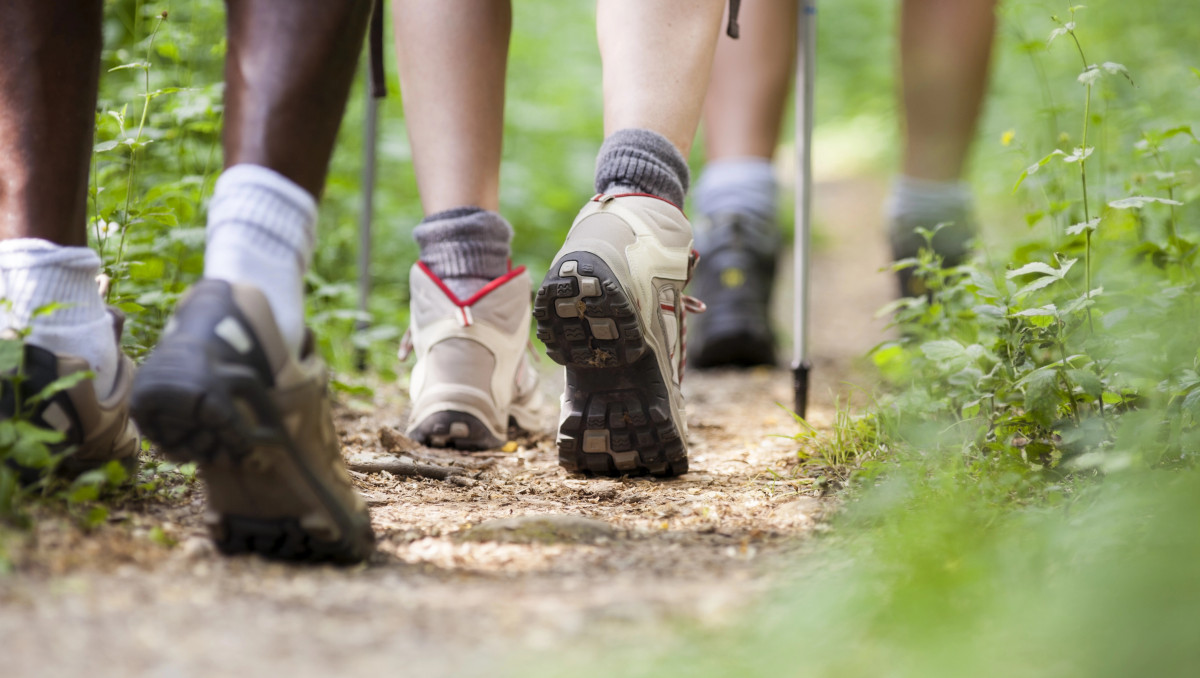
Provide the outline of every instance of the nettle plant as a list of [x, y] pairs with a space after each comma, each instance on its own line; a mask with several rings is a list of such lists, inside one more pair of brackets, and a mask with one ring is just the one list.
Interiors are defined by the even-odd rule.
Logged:
[[[1082, 117], [1077, 144], [1064, 132], [1057, 139], [1068, 144], [1047, 153], [1021, 173], [1012, 192], [1040, 192], [1025, 220], [1039, 232], [1035, 243], [1018, 249], [1006, 267], [981, 261], [946, 269], [929, 250], [896, 266], [911, 266], [930, 290], [928, 297], [900, 300], [883, 311], [893, 313], [903, 339], [878, 346], [873, 356], [887, 376], [912, 385], [893, 402], [900, 417], [952, 420], [942, 429], [970, 451], [1029, 472], [1060, 467], [1107, 470], [1186, 459], [1200, 445], [1200, 324], [1197, 320], [1196, 234], [1180, 220], [1198, 188], [1192, 172], [1179, 167], [1196, 163], [1198, 141], [1188, 125], [1143, 130], [1137, 142], [1104, 151], [1118, 162], [1102, 166], [1095, 160], [1095, 127], [1108, 121], [1092, 107], [1099, 87], [1134, 87], [1134, 80], [1122, 64], [1089, 62], [1077, 31], [1075, 6], [1065, 21], [1058, 18], [1046, 45], [1068, 44], [1081, 61]], [[1124, 191], [1125, 197], [1103, 201], [1096, 199], [1097, 186]], [[1137, 168], [1126, 177], [1106, 176], [1105, 167]]]
[[107, 73], [103, 76], [96, 116], [96, 135], [89, 192], [91, 210], [90, 239], [104, 261], [104, 272], [109, 279], [108, 302], [128, 314], [125, 349], [138, 359], [154, 344], [176, 300], [189, 283], [201, 273], [204, 237], [202, 204], [221, 168], [220, 135], [223, 90], [219, 77], [225, 42], [207, 42], [202, 27], [221, 24], [208, 15], [215, 11], [203, 2], [171, 14], [152, 3], [135, 3], [131, 26], [110, 14], [108, 36], [115, 45], [103, 55]]

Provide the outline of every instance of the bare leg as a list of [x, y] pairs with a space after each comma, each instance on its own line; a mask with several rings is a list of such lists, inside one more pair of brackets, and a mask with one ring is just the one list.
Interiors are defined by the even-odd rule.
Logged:
[[782, 118], [794, 68], [796, 45], [798, 3], [787, 0], [762, 0], [744, 5], [739, 17], [742, 38], [735, 40], [719, 38], [707, 96], [704, 105], [706, 152], [708, 161], [748, 157], [771, 158], [778, 143]]
[[702, 255], [692, 281], [694, 294], [708, 303], [708, 313], [694, 318], [688, 360], [697, 367], [738, 366], [774, 363], [775, 357], [769, 312], [771, 291], [780, 239], [776, 222], [778, 185], [771, 163], [778, 141], [795, 62], [798, 2], [793, 1], [761, 0], [742, 4], [740, 39], [720, 38], [704, 109], [707, 164], [693, 192], [694, 205], [705, 218], [697, 229], [696, 248]]
[[502, 139], [505, 75], [511, 23], [511, 4], [505, 1], [451, 0], [395, 0], [393, 6], [398, 59], [405, 112], [422, 204], [426, 215], [464, 206], [474, 206], [495, 212], [499, 206], [499, 173]]
[[0, 222], [0, 239], [34, 237], [69, 246], [86, 245], [87, 181], [94, 126], [93, 111], [98, 87], [102, 3], [98, 0], [69, 3], [19, 0], [0, 4]]
[[226, 166], [252, 164], [270, 168], [295, 182], [316, 197], [321, 193], [336, 136], [354, 74], [372, 4], [367, 0], [227, 0], [229, 47], [226, 65], [226, 106], [224, 140]]
[[663, 135], [686, 157], [690, 150], [699, 121], [715, 49], [719, 23], [724, 4], [723, 0], [654, 0], [604, 0], [597, 5], [597, 32], [604, 69], [603, 79], [605, 135], [624, 129], [647, 129]]
[[904, 0], [900, 25], [901, 93], [905, 114], [905, 142], [903, 170], [908, 177], [939, 181], [954, 181], [961, 177], [987, 86], [990, 55], [995, 26], [995, 0]]

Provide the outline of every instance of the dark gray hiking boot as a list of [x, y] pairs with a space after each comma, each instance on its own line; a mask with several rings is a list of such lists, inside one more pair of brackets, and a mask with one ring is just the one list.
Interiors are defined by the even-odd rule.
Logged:
[[[50, 454], [62, 457], [52, 466], [57, 476], [72, 478], [117, 460], [131, 477], [137, 469], [140, 440], [137, 429], [130, 417], [129, 404], [135, 369], [133, 362], [125, 354], [120, 354], [112, 392], [102, 399], [97, 396], [91, 380], [86, 378], [70, 383], [70, 376], [91, 370], [87, 361], [75, 356], [58, 354], [27, 343], [23, 348], [21, 375], [18, 380], [16, 370], [0, 376], [0, 421], [9, 421], [19, 412], [34, 426], [63, 433], [63, 440], [50, 446]], [[32, 483], [42, 476], [42, 469], [20, 465], [19, 460], [11, 459], [22, 483]], [[125, 318], [119, 312], [110, 310], [118, 347]], [[38, 397], [44, 389], [60, 379], [69, 386], [45, 398]]]
[[327, 390], [327, 371], [309, 335], [299, 361], [289, 355], [266, 298], [254, 287], [207, 279], [196, 284], [180, 303], [159, 344], [140, 371], [134, 386], [132, 408], [141, 429], [172, 461], [197, 463], [208, 492], [207, 522], [218, 548], [226, 554], [254, 552], [271, 558], [352, 563], [368, 558], [373, 549], [374, 538], [364, 502], [353, 488], [339, 451]]
[[[930, 248], [925, 239], [916, 229], [922, 228], [932, 231], [936, 230], [932, 239], [932, 251], [942, 258], [943, 266], [949, 267], [961, 264], [969, 256], [971, 242], [976, 233], [975, 222], [968, 210], [941, 215], [938, 220], [899, 216], [891, 218], [889, 225], [889, 241], [894, 261], [917, 257], [922, 249]], [[918, 297], [928, 293], [925, 282], [915, 275], [915, 268], [910, 266], [896, 271], [900, 296]], [[938, 224], [946, 224], [938, 229]]]
[[780, 240], [774, 224], [749, 215], [722, 213], [711, 217], [707, 228], [697, 230], [696, 245], [700, 255], [692, 283], [692, 293], [706, 304], [708, 310], [695, 320], [689, 344], [689, 363], [699, 368], [774, 364], [776, 359], [769, 315], [770, 301]]

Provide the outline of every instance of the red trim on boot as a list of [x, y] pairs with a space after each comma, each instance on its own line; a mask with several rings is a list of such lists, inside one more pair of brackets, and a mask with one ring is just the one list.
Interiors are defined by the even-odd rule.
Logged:
[[443, 280], [431, 271], [422, 261], [418, 261], [417, 265], [439, 288], [447, 298], [460, 308], [465, 308], [473, 305], [485, 296], [526, 271], [526, 267], [522, 265], [509, 271], [504, 275], [491, 281], [466, 300], [460, 300], [446, 285]]
[[590, 200], [594, 202], [602, 202], [604, 198], [643, 197], [653, 198], [665, 202], [679, 210], [682, 214], [683, 210], [682, 207], [676, 204], [671, 201], [656, 195], [647, 193], [623, 193], [621, 194], [598, 194]]

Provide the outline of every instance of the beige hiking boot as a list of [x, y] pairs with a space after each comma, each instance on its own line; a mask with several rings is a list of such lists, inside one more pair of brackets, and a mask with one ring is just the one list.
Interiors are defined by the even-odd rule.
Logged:
[[[507, 440], [509, 423], [528, 431], [537, 430], [542, 404], [538, 375], [528, 359], [531, 281], [523, 266], [485, 285], [469, 299], [461, 300], [420, 261], [410, 271], [411, 323], [408, 339], [417, 358], [410, 380], [412, 406], [407, 435], [425, 445], [479, 451], [499, 447]], [[401, 357], [408, 352], [407, 341]]]
[[685, 310], [700, 311], [703, 305], [683, 293], [695, 261], [690, 224], [679, 208], [664, 200], [644, 195], [597, 195], [582, 209], [537, 293], [533, 306], [540, 339], [545, 342], [550, 357], [566, 367], [566, 383], [558, 438], [559, 462], [567, 470], [610, 476], [629, 474], [677, 475], [687, 472], [686, 423], [680, 386], [684, 366]]
[[278, 559], [359, 562], [373, 551], [374, 538], [365, 504], [351, 484], [333, 424], [327, 387], [327, 371], [309, 336], [299, 360], [292, 358], [285, 346], [266, 298], [255, 288], [207, 278], [194, 285], [178, 307], [159, 344], [139, 373], [133, 389], [133, 413], [143, 431], [171, 460], [197, 462], [208, 491], [207, 521], [218, 548], [228, 554], [251, 552]]

